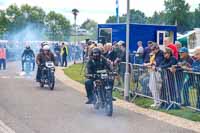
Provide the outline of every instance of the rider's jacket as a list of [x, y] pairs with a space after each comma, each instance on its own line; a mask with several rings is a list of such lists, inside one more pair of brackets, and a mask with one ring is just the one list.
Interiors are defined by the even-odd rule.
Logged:
[[111, 68], [110, 69], [110, 64], [107, 64], [109, 63], [105, 60], [107, 59], [102, 58], [99, 60], [93, 60], [91, 57], [87, 63], [86, 67], [87, 71], [86, 73], [89, 74], [96, 74], [98, 70], [104, 70], [105, 69], [110, 70]]
[[54, 54], [50, 51], [46, 54], [43, 52], [38, 54], [36, 59], [36, 63], [39, 65], [44, 64], [46, 63], [44, 62], [51, 61], [55, 62]]
[[22, 58], [26, 57], [25, 58], [28, 56], [35, 57], [35, 55], [32, 49], [25, 49], [22, 54]]

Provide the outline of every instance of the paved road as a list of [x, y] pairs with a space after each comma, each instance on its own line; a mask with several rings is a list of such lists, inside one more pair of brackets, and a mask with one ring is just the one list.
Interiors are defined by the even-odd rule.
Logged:
[[163, 122], [158, 121], [136, 113], [117, 107], [114, 108], [114, 114], [112, 118], [106, 117], [102, 113], [93, 111], [93, 108], [84, 104], [85, 98], [78, 92], [69, 87], [62, 84], [61, 82], [57, 81], [55, 91], [50, 91], [46, 88], [42, 90], [34, 81], [34, 76], [28, 77], [19, 76], [19, 67], [18, 65], [11, 63], [8, 71], [0, 71], [0, 118], [3, 122], [17, 133], [135, 133], [194, 133], [188, 130], [176, 127]]

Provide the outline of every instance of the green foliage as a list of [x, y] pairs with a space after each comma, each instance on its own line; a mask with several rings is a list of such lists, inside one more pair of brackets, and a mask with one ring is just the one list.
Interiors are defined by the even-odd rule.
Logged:
[[165, 0], [165, 9], [167, 21], [167, 23], [174, 25], [172, 24], [177, 24], [178, 30], [178, 31], [183, 32], [189, 29], [189, 12], [190, 8], [189, 4], [184, 1], [186, 0]]
[[[133, 23], [152, 24], [176, 25], [177, 24], [178, 33], [179, 32], [184, 32], [188, 30], [191, 30], [196, 27], [200, 27], [200, 3], [198, 8], [196, 8], [194, 12], [190, 12], [190, 8], [189, 4], [184, 1], [186, 0], [165, 0], [164, 5], [165, 3], [165, 10], [164, 10], [160, 12], [154, 12], [153, 16], [149, 17], [145, 16], [146, 15], [142, 12], [138, 10], [133, 10], [135, 9], [130, 10], [130, 22]], [[106, 23], [116, 23], [116, 16], [109, 16], [109, 17], [106, 21]], [[120, 16], [120, 23], [125, 23], [126, 21], [126, 14]]]
[[52, 11], [48, 13], [45, 19], [45, 21], [48, 31], [49, 39], [52, 40], [66, 40], [66, 37], [69, 37], [71, 26], [70, 27], [70, 22], [61, 14], [59, 14], [53, 11]]
[[147, 21], [149, 21], [146, 23], [153, 24], [167, 24], [165, 21], [165, 13], [163, 12], [157, 12], [155, 11], [152, 17], [149, 17]]
[[[147, 22], [147, 18], [144, 13], [138, 10], [136, 10], [132, 9], [131, 11], [130, 9], [130, 22], [133, 23], [146, 23]], [[106, 23], [116, 23], [116, 16], [109, 16], [109, 17], [106, 21]], [[125, 23], [126, 21], [126, 14], [125, 14], [121, 16], [120, 19], [120, 23]]]
[[96, 40], [97, 36], [97, 27], [98, 23], [93, 20], [88, 19], [84, 22], [83, 23], [81, 26], [81, 28], [83, 28], [87, 30], [88, 32], [89, 30], [89, 36], [87, 37], [93, 40]]
[[200, 3], [199, 6], [196, 10], [195, 8], [194, 17], [194, 27], [200, 27]]
[[[4, 10], [0, 10], [0, 37], [3, 38], [3, 34], [6, 33], [10, 35], [15, 34], [26, 27], [30, 25], [42, 32], [43, 30], [47, 33], [45, 38], [47, 38], [51, 40], [68, 40], [69, 38], [71, 28], [69, 20], [68, 20], [61, 14], [56, 13], [51, 11], [46, 15], [45, 11], [41, 8], [36, 6], [31, 6], [27, 4], [21, 5], [21, 7], [19, 7], [15, 4], [11, 4], [4, 12]], [[54, 21], [55, 19], [55, 23], [51, 23]]]

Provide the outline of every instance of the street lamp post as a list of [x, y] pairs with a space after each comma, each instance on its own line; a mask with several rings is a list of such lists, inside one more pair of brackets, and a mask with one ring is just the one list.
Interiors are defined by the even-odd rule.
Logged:
[[120, 1], [116, 0], [116, 22], [119, 23], [119, 2]]
[[127, 16], [126, 31], [126, 70], [124, 80], [125, 80], [124, 87], [125, 89], [124, 94], [124, 98], [127, 102], [129, 99], [129, 91], [130, 83], [129, 85], [130, 79], [130, 75], [128, 69], [129, 71], [129, 39], [130, 35], [129, 33], [130, 27], [129, 29], [130, 23], [130, 0], [127, 0]]

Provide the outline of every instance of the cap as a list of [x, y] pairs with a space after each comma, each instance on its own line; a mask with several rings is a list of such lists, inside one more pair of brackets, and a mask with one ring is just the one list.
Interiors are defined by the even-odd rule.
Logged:
[[179, 51], [179, 53], [189, 53], [189, 51], [186, 47], [182, 47]]

